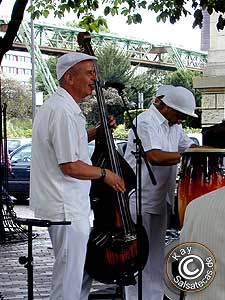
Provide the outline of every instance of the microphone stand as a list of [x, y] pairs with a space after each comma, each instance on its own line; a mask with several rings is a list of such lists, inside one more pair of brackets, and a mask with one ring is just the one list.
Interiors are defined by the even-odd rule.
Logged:
[[[148, 161], [147, 161], [141, 140], [140, 139], [137, 132], [137, 113], [136, 116], [136, 126], [134, 125], [127, 106], [124, 97], [123, 89], [121, 88], [117, 88], [118, 93], [121, 97], [124, 107], [125, 110], [128, 116], [130, 126], [133, 131], [135, 138], [134, 142], [136, 143], [136, 152], [132, 152], [135, 156], [136, 160], [137, 188], [136, 196], [137, 214], [137, 227], [140, 228], [142, 227], [142, 193], [141, 189], [142, 165], [142, 159], [143, 159], [148, 171], [152, 184], [155, 185], [157, 184], [155, 178]], [[138, 300], [142, 300], [142, 270], [141, 265], [139, 262], [138, 275]], [[140, 245], [138, 235], [137, 237], [137, 241], [138, 253], [140, 253], [139, 248], [140, 250]]]

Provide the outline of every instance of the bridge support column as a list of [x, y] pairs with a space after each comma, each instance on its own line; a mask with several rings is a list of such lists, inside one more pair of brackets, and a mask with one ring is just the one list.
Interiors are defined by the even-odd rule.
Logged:
[[202, 127], [207, 127], [214, 124], [219, 123], [225, 118], [225, 31], [218, 31], [216, 27], [216, 22], [218, 18], [218, 14], [216, 13], [210, 16], [210, 40], [209, 44], [210, 46], [208, 54], [208, 62], [206, 66], [203, 71], [203, 76], [195, 78], [193, 82], [193, 87], [201, 90], [203, 96], [202, 101]]

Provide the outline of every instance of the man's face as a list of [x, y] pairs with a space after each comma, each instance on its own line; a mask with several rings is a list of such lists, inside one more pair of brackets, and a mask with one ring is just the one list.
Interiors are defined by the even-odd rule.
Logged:
[[174, 109], [170, 107], [166, 104], [163, 102], [163, 98], [159, 97], [157, 97], [154, 102], [156, 106], [164, 117], [168, 120], [169, 126], [172, 126], [176, 124], [181, 124], [188, 116], [185, 114]]
[[167, 117], [168, 122], [169, 120], [169, 125], [171, 126], [175, 124], [182, 124], [185, 119], [186, 121], [187, 115], [183, 113], [173, 109], [173, 108], [167, 106], [168, 110]]
[[70, 91], [73, 97], [74, 96], [79, 101], [83, 98], [87, 96], [92, 94], [92, 90], [94, 89], [94, 83], [96, 79], [94, 64], [94, 62], [90, 60], [86, 60], [88, 61], [83, 61], [79, 63], [73, 67], [69, 70], [69, 75], [70, 80], [69, 81]]

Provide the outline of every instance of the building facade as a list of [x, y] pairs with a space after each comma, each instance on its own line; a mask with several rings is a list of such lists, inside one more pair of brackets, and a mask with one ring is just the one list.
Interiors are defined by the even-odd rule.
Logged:
[[31, 68], [32, 70], [31, 58], [30, 54], [26, 52], [13, 51], [9, 51], [4, 55], [1, 66], [1, 71], [4, 77], [6, 77], [11, 79], [15, 79], [25, 83], [28, 82], [31, 78]]

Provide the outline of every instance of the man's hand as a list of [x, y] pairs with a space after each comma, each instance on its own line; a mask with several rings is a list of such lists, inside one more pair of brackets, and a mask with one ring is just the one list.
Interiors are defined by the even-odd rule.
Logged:
[[110, 128], [112, 129], [116, 129], [117, 126], [116, 121], [114, 117], [115, 116], [110, 115], [112, 116], [109, 116], [109, 118], [108, 123]]
[[119, 176], [113, 172], [108, 169], [106, 169], [106, 176], [104, 178], [104, 182], [113, 188], [115, 191], [120, 192], [125, 192], [125, 183], [123, 179]]
[[[101, 137], [105, 135], [104, 130], [102, 124], [99, 122], [97, 126], [94, 128], [90, 128], [87, 130], [88, 138], [88, 142], [92, 141], [93, 140], [97, 137]], [[116, 121], [113, 116], [109, 116], [108, 124], [109, 126], [112, 130], [116, 128], [117, 126]]]
[[[110, 129], [111, 127], [111, 131], [112, 130], [116, 129], [117, 126], [116, 121], [114, 117], [115, 116], [110, 115], [112, 116], [109, 116], [108, 121], [108, 125]], [[96, 128], [96, 135], [97, 137], [101, 137], [104, 136], [105, 132], [104, 134], [104, 129], [102, 124], [100, 122], [99, 124]]]

